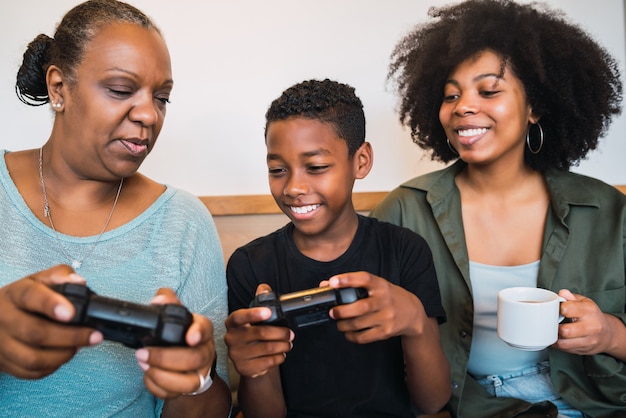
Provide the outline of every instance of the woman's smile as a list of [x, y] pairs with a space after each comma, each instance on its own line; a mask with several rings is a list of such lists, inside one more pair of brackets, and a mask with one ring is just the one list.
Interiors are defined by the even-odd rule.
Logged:
[[472, 128], [468, 129], [462, 129], [456, 130], [459, 138], [459, 142], [463, 145], [468, 145], [466, 146], [472, 145], [479, 141], [488, 131], [488, 128]]

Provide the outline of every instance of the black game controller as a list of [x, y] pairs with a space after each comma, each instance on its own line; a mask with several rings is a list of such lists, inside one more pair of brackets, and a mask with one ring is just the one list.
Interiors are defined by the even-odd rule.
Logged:
[[256, 324], [287, 326], [292, 329], [302, 328], [325, 323], [330, 321], [329, 311], [332, 307], [355, 302], [368, 296], [368, 291], [364, 288], [345, 288], [320, 287], [297, 292], [285, 294], [277, 298], [274, 292], [258, 294], [251, 303], [249, 307], [268, 307], [273, 311], [270, 318]]
[[154, 305], [142, 305], [110, 298], [99, 296], [84, 285], [69, 283], [49, 286], [54, 290], [66, 297], [74, 306], [76, 312], [74, 317], [68, 324], [91, 327], [101, 331], [105, 339], [120, 342], [129, 347], [136, 348], [147, 346], [186, 346], [185, 337], [186, 332], [193, 321], [192, 314], [183, 306], [174, 304]]

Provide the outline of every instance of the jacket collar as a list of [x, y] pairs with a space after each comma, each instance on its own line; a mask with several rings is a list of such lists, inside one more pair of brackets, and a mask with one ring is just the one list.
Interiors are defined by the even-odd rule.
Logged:
[[[569, 236], [569, 229], [567, 223], [567, 218], [571, 207], [576, 206], [598, 207], [600, 203], [596, 194], [593, 189], [594, 183], [589, 181], [585, 176], [562, 170], [550, 169], [543, 172], [550, 196], [552, 209], [549, 214], [544, 235], [544, 240], [538, 284], [543, 287], [549, 288], [554, 278]], [[458, 267], [464, 278], [466, 284], [471, 290], [471, 284], [469, 278], [469, 263], [463, 230], [459, 193], [455, 183], [455, 176], [466, 167], [466, 163], [458, 159], [455, 163], [443, 169], [415, 178], [404, 183], [401, 187], [424, 191], [428, 202], [448, 247]]]
[[[599, 200], [588, 182], [580, 181], [584, 176], [563, 170], [549, 169], [543, 172], [551, 198], [552, 207], [559, 219], [563, 222], [569, 211], [569, 206], [584, 206], [599, 207]], [[455, 185], [454, 177], [468, 165], [461, 160], [457, 160], [455, 163], [443, 169], [414, 178], [402, 184], [401, 187], [425, 191], [427, 195], [428, 202], [432, 205], [435, 201], [440, 201], [454, 191]]]
[[549, 169], [544, 174], [550, 195], [552, 208], [555, 214], [561, 222], [565, 224], [565, 219], [569, 212], [571, 206], [580, 206], [599, 207], [600, 203], [597, 194], [591, 189], [592, 185], [586, 181], [582, 181], [584, 176], [563, 170]]
[[450, 194], [456, 188], [455, 181], [456, 175], [464, 169], [467, 164], [461, 160], [457, 160], [456, 162], [446, 168], [423, 175], [412, 179], [402, 184], [401, 187], [419, 190], [427, 192], [427, 199], [430, 204], [440, 201]]

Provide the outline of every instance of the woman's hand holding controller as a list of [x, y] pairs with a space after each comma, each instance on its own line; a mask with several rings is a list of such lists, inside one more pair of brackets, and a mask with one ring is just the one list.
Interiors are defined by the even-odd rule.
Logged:
[[0, 288], [0, 304], [3, 308], [0, 317], [0, 370], [19, 378], [28, 379], [36, 379], [44, 377], [52, 373], [73, 357], [80, 347], [97, 344], [102, 341], [102, 334], [89, 328], [64, 326], [61, 322], [68, 322], [74, 315], [74, 306], [61, 295], [50, 289], [48, 285], [70, 282], [84, 284], [84, 280], [67, 265], [59, 265], [49, 269], [30, 275]]
[[[199, 376], [207, 376], [213, 366], [216, 355], [213, 333], [213, 323], [203, 315], [193, 313], [193, 322], [187, 331], [185, 338], [188, 347], [163, 347], [151, 346], [138, 349], [135, 354], [140, 366], [144, 372], [144, 383], [150, 392], [161, 399], [168, 399], [198, 391], [201, 380]], [[151, 302], [155, 304], [181, 304], [172, 289], [160, 289]]]

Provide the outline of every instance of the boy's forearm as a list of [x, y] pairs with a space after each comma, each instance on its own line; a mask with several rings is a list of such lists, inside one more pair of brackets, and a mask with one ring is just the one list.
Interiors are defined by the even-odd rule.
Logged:
[[254, 378], [241, 376], [238, 392], [238, 399], [239, 405], [243, 413], [246, 418], [284, 418], [286, 415], [286, 408], [283, 395], [278, 366], [268, 371], [266, 375]]
[[414, 403], [423, 413], [434, 413], [440, 411], [450, 399], [451, 389], [449, 365], [441, 347], [438, 325], [435, 319], [429, 318], [424, 327], [424, 331], [420, 336], [406, 337], [401, 337], [405, 363], [408, 389]]

